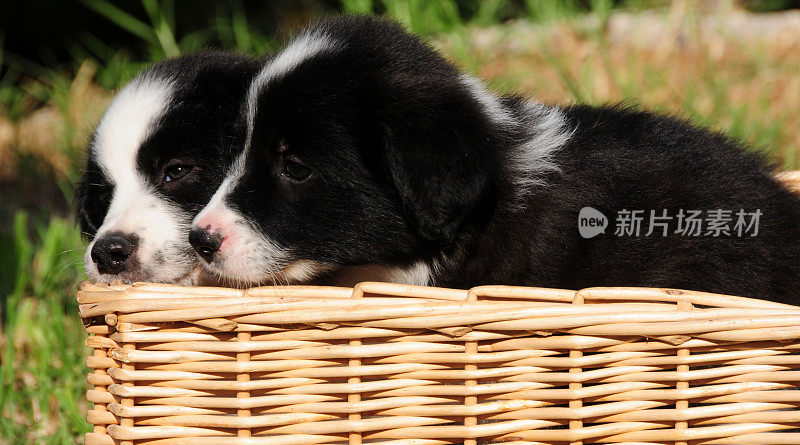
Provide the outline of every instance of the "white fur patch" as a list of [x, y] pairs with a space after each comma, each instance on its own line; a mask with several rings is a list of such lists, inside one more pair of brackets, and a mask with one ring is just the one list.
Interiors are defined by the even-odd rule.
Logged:
[[568, 128], [568, 123], [562, 111], [556, 107], [550, 107], [534, 102], [526, 102], [524, 106], [524, 114], [520, 124], [530, 136], [525, 142], [513, 148], [510, 154], [509, 168], [516, 184], [518, 197], [523, 197], [534, 188], [545, 185], [543, 175], [550, 172], [556, 172], [561, 171], [554, 158], [556, 153], [568, 140], [576, 130]]
[[136, 157], [141, 145], [151, 133], [157, 121], [164, 113], [173, 93], [174, 86], [169, 81], [146, 77], [135, 80], [119, 92], [105, 113], [97, 128], [93, 154], [111, 182], [118, 186], [129, 186], [139, 182], [136, 164]]
[[267, 63], [256, 76], [249, 87], [247, 97], [247, 141], [246, 146], [250, 145], [255, 116], [257, 112], [258, 97], [270, 82], [284, 76], [296, 68], [305, 61], [321, 53], [331, 50], [335, 47], [334, 41], [327, 35], [321, 32], [308, 32], [298, 36], [278, 55]]
[[238, 287], [263, 284], [286, 284], [290, 282], [304, 281], [317, 274], [312, 263], [290, 263], [288, 252], [271, 240], [264, 236], [246, 220], [246, 218], [225, 204], [223, 195], [217, 192], [207, 206], [194, 218], [193, 226], [205, 229], [222, 236], [223, 240], [219, 250], [210, 264], [202, 260], [203, 266], [213, 275], [228, 284]]
[[149, 136], [165, 112], [174, 92], [174, 85], [167, 80], [144, 76], [133, 81], [118, 93], [102, 119], [96, 131], [92, 153], [107, 179], [115, 187], [109, 209], [102, 224], [96, 233], [95, 240], [114, 232], [137, 235], [139, 244], [133, 255], [139, 266], [137, 270], [123, 272], [119, 275], [101, 275], [90, 256], [95, 241], [89, 244], [84, 258], [87, 274], [93, 279], [99, 281], [125, 280], [130, 281], [157, 281], [187, 284], [193, 280], [189, 278], [196, 263], [189, 249], [186, 239], [191, 216], [158, 196], [138, 171], [136, 159], [141, 145]]
[[467, 74], [461, 74], [461, 81], [467, 88], [472, 98], [479, 103], [488, 117], [496, 124], [507, 128], [521, 126], [523, 131], [529, 134], [529, 139], [512, 150], [509, 166], [518, 190], [517, 197], [523, 197], [533, 188], [544, 185], [543, 174], [560, 170], [554, 161], [554, 155], [566, 142], [575, 130], [569, 130], [565, 116], [560, 109], [529, 101], [525, 103], [521, 121], [478, 79]]
[[432, 270], [424, 261], [419, 261], [407, 267], [399, 267], [377, 264], [355, 267], [349, 267], [335, 273], [333, 285], [351, 287], [361, 282], [370, 281], [377, 281], [425, 286], [433, 284]]
[[289, 254], [276, 243], [262, 235], [246, 221], [244, 217], [226, 205], [225, 200], [233, 191], [245, 172], [248, 153], [250, 149], [259, 96], [273, 80], [283, 77], [305, 61], [319, 54], [336, 48], [334, 40], [322, 32], [308, 32], [298, 36], [278, 55], [267, 63], [253, 80], [248, 90], [247, 101], [247, 132], [244, 150], [233, 163], [226, 177], [207, 205], [194, 220], [194, 225], [198, 227], [210, 226], [219, 231], [225, 239], [212, 264], [202, 263], [210, 272], [238, 284], [264, 283], [270, 280], [295, 282], [308, 280], [320, 271], [321, 266], [308, 261], [288, 263]]
[[246, 168], [247, 155], [250, 148], [255, 118], [258, 111], [257, 107], [258, 97], [272, 80], [284, 76], [304, 61], [320, 53], [334, 48], [334, 41], [325, 34], [315, 33], [308, 33], [299, 36], [278, 55], [267, 63], [253, 80], [249, 87], [247, 97], [247, 131], [245, 149], [237, 156], [224, 180], [209, 202], [209, 206], [213, 203], [221, 203], [227, 195], [231, 193], [244, 173]]
[[384, 281], [395, 283], [425, 286], [432, 284], [432, 270], [425, 262], [419, 261], [406, 268], [391, 268], [384, 278]]
[[472, 98], [480, 104], [489, 118], [496, 124], [504, 126], [510, 126], [515, 125], [516, 121], [511, 111], [507, 109], [495, 95], [486, 88], [482, 81], [466, 73], [461, 73], [461, 82], [468, 90]]

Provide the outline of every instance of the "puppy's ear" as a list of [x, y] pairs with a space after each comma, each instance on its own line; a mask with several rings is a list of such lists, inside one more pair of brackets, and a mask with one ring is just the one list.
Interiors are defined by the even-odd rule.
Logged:
[[436, 247], [444, 247], [454, 240], [465, 222], [477, 209], [492, 186], [491, 179], [495, 162], [492, 147], [492, 138], [484, 122], [476, 114], [477, 122], [469, 118], [472, 110], [446, 107], [434, 111], [434, 115], [425, 116], [408, 119], [408, 115], [382, 123], [385, 167], [397, 191], [408, 224], [424, 242]]
[[82, 234], [90, 239], [93, 238], [97, 230], [97, 228], [92, 224], [88, 208], [89, 204], [88, 199], [88, 183], [86, 174], [84, 174], [75, 189], [73, 201], [73, 206], [75, 210], [77, 224], [78, 222]]
[[113, 192], [113, 187], [109, 182], [90, 154], [80, 180], [76, 186], [73, 199], [73, 207], [75, 211], [76, 219], [83, 235], [89, 239], [93, 239], [108, 211]]

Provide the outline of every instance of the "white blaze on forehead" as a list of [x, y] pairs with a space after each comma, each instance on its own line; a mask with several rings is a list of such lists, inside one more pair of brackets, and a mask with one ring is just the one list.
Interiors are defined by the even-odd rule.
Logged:
[[259, 93], [273, 80], [284, 76], [296, 68], [305, 61], [314, 57], [335, 47], [334, 41], [323, 32], [307, 32], [298, 36], [280, 53], [275, 57], [267, 62], [251, 83], [248, 91], [247, 100], [248, 146], [252, 130], [253, 122], [257, 109], [257, 101]]
[[[136, 235], [139, 240], [135, 255], [141, 269], [132, 273], [136, 280], [177, 281], [187, 274], [193, 264], [193, 258], [187, 254], [188, 243], [185, 239], [191, 217], [174, 205], [167, 202], [154, 191], [137, 167], [137, 157], [142, 145], [157, 127], [159, 119], [165, 114], [174, 94], [174, 85], [168, 80], [145, 76], [134, 80], [117, 94], [99, 124], [93, 142], [92, 155], [114, 188], [110, 205], [103, 222], [97, 232], [96, 239], [113, 232]], [[90, 256], [94, 241], [88, 247], [85, 258], [87, 271], [93, 279], [102, 279]]]
[[167, 80], [145, 77], [135, 80], [118, 93], [106, 112], [97, 128], [94, 143], [93, 155], [109, 180], [117, 186], [136, 179], [136, 157], [141, 145], [151, 133], [158, 119], [163, 116], [175, 90], [173, 84]]
[[279, 54], [267, 62], [249, 86], [247, 97], [247, 130], [245, 146], [242, 152], [233, 163], [225, 179], [211, 199], [211, 203], [219, 203], [232, 191], [245, 171], [247, 154], [250, 147], [257, 109], [258, 97], [273, 80], [283, 77], [305, 61], [327, 51], [333, 50], [336, 46], [335, 41], [322, 31], [312, 32], [299, 35]]
[[141, 219], [135, 216], [135, 210], [145, 206], [150, 209], [157, 207], [151, 198], [147, 196], [152, 194], [146, 179], [141, 175], [137, 168], [137, 156], [142, 144], [153, 131], [159, 118], [164, 115], [173, 93], [173, 85], [165, 80], [145, 77], [134, 80], [117, 95], [103, 117], [96, 131], [92, 153], [107, 179], [114, 185], [114, 192], [109, 209], [102, 224], [97, 233], [98, 238], [107, 232], [127, 230], [131, 234], [136, 227], [131, 227], [134, 222], [125, 219]]
[[[213, 229], [221, 232], [226, 239], [217, 255], [219, 264], [204, 265], [214, 272], [226, 278], [248, 282], [258, 282], [277, 275], [286, 262], [287, 252], [274, 241], [266, 237], [248, 223], [244, 217], [227, 205], [225, 201], [239, 182], [246, 170], [247, 156], [250, 149], [259, 97], [266, 89], [272, 81], [285, 76], [304, 62], [322, 53], [336, 49], [335, 41], [322, 31], [309, 31], [298, 36], [277, 56], [267, 62], [251, 83], [247, 96], [247, 132], [244, 150], [235, 160], [222, 183], [203, 210], [194, 218], [194, 225], [203, 228], [207, 225], [214, 225]], [[301, 276], [311, 275], [308, 263], [289, 268], [296, 275]]]

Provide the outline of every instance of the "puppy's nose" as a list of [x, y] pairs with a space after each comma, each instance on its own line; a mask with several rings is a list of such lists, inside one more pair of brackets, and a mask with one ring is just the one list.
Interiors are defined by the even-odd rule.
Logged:
[[189, 241], [195, 250], [205, 261], [210, 263], [213, 259], [214, 255], [219, 249], [222, 242], [222, 237], [217, 233], [212, 234], [209, 230], [195, 226], [189, 233]]
[[138, 240], [136, 236], [131, 234], [115, 233], [111, 233], [96, 240], [91, 251], [91, 258], [96, 263], [98, 271], [102, 274], [118, 274], [126, 270], [126, 266], [136, 246]]

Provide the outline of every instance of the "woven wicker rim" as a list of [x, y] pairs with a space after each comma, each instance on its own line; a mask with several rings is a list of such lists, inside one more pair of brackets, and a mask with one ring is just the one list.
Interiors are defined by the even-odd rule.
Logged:
[[635, 288], [591, 288], [578, 291], [504, 286], [484, 286], [463, 290], [368, 282], [352, 288], [291, 286], [246, 289], [196, 288], [144, 283], [119, 286], [84, 285], [78, 295], [80, 315], [90, 322], [88, 344], [95, 352], [86, 360], [90, 369], [88, 399], [96, 405], [87, 415], [95, 430], [86, 436], [86, 444], [169, 444], [378, 443], [383, 444], [574, 443], [710, 443], [775, 444], [799, 443], [800, 407], [800, 307], [752, 299], [671, 289]]
[[[118, 286], [84, 284], [78, 294], [79, 310], [87, 323], [90, 375], [87, 399], [95, 404], [86, 417], [95, 429], [85, 437], [85, 445], [183, 444], [228, 445], [336, 443], [396, 445], [483, 444], [557, 444], [612, 443], [632, 445], [675, 444], [800, 444], [800, 307], [746, 298], [671, 289], [635, 288], [591, 288], [578, 291], [489, 285], [462, 290], [368, 282], [351, 288], [292, 286], [237, 289], [186, 287], [143, 283]], [[777, 175], [789, 188], [800, 193], [800, 171]]]

